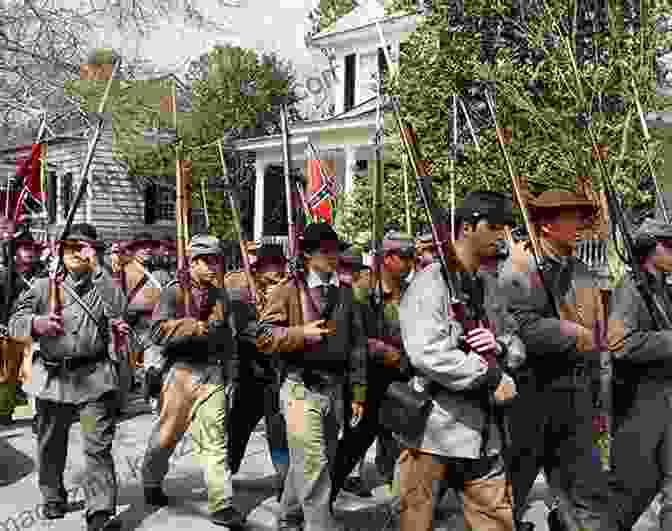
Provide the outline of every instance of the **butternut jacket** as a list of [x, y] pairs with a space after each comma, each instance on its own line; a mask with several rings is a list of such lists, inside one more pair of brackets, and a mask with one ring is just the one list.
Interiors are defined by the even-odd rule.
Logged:
[[[154, 312], [154, 322], [152, 326], [152, 338], [156, 345], [174, 348], [178, 345], [183, 345], [186, 356], [180, 356], [181, 363], [191, 364], [188, 353], [197, 354], [193, 356], [193, 365], [210, 364], [214, 366], [222, 361], [223, 377], [235, 380], [239, 377], [239, 359], [237, 341], [255, 342], [256, 338], [256, 328], [244, 305], [231, 299], [224, 288], [192, 286], [192, 308], [188, 315], [193, 315], [197, 317], [187, 317], [183, 293], [176, 283], [168, 286], [162, 291], [159, 303]], [[208, 321], [209, 331], [202, 335], [199, 330], [199, 321]]]
[[[573, 371], [576, 366], [599, 362], [599, 350], [587, 352], [584, 343], [606, 344], [606, 326], [601, 295], [596, 279], [585, 264], [573, 257], [558, 257], [548, 253], [545, 259], [548, 264], [548, 270], [544, 272], [544, 278], [561, 311], [560, 319], [554, 316], [551, 302], [544, 288], [534, 259], [530, 257], [526, 268], [515, 266], [510, 259], [504, 267], [500, 279], [501, 292], [507, 299], [507, 309], [517, 322], [519, 335], [525, 345], [528, 363], [542, 382], [553, 382], [563, 387], [571, 385]], [[591, 337], [569, 335], [563, 325], [562, 320], [579, 323]]]
[[[332, 317], [336, 322], [336, 335], [329, 338], [329, 346], [326, 347], [313, 339], [304, 337], [302, 329], [304, 324], [319, 319], [308, 299], [309, 296], [320, 297], [312, 289], [310, 294], [305, 284], [299, 288], [294, 280], [286, 280], [271, 292], [266, 308], [260, 318], [257, 347], [260, 352], [276, 355], [287, 365], [290, 371], [305, 368], [307, 359], [319, 360], [322, 355], [326, 357], [341, 356], [344, 361], [345, 372], [344, 377], [349, 377], [353, 400], [364, 401], [366, 390], [367, 340], [360, 308], [354, 303], [352, 287], [342, 283], [338, 289], [338, 301]], [[328, 371], [324, 364], [315, 361], [310, 368], [313, 372], [334, 375], [333, 369]]]
[[[224, 285], [232, 300], [237, 300], [246, 307], [246, 311], [254, 321], [255, 326], [258, 326], [258, 320], [266, 305], [270, 294], [277, 285], [286, 279], [286, 275], [281, 277], [279, 282], [266, 282], [268, 277], [262, 278], [258, 273], [253, 273], [257, 289], [256, 308], [251, 305], [251, 292], [245, 271], [239, 270], [228, 273], [224, 278]], [[246, 377], [274, 383], [277, 379], [276, 370], [270, 358], [256, 349], [256, 331], [252, 342], [247, 341], [239, 343], [240, 351], [240, 365], [241, 377]]]

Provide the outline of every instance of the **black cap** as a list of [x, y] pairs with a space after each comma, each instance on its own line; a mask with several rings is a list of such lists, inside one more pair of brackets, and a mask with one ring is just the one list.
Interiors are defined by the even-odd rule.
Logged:
[[71, 241], [86, 241], [97, 247], [102, 247], [104, 246], [102, 242], [98, 240], [98, 236], [95, 227], [87, 223], [81, 223], [72, 225], [69, 231], [63, 239]]
[[321, 244], [325, 242], [337, 243], [341, 252], [352, 246], [348, 243], [340, 240], [334, 229], [327, 223], [323, 222], [321, 223], [314, 223], [307, 226], [303, 235], [303, 249], [305, 253], [310, 253], [320, 248]]
[[510, 195], [499, 192], [489, 191], [477, 191], [475, 192], [470, 192], [464, 199], [461, 206], [456, 210], [456, 218], [458, 223], [475, 223], [482, 219], [487, 219], [487, 221], [494, 224], [513, 225], [514, 218], [513, 213], [513, 203]]
[[257, 261], [257, 265], [264, 263], [286, 263], [287, 261], [283, 247], [279, 244], [266, 243], [257, 248], [256, 253]]

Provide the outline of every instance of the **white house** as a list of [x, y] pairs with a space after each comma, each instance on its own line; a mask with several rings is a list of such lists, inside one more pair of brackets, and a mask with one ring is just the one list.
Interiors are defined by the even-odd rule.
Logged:
[[[385, 64], [376, 24], [378, 20], [389, 47], [391, 61], [398, 63], [400, 43], [416, 28], [416, 15], [401, 14], [385, 16], [381, 5], [376, 0], [361, 6], [339, 19], [329, 28], [312, 36], [310, 44], [317, 54], [322, 49], [328, 50], [331, 56], [335, 79], [331, 85], [331, 98], [335, 105], [335, 114], [327, 119], [290, 123], [290, 151], [291, 167], [305, 171], [307, 161], [313, 158], [310, 149], [311, 143], [318, 152], [320, 160], [330, 160], [335, 164], [337, 181], [346, 193], [352, 190], [354, 174], [358, 171], [367, 171], [367, 161], [372, 159], [372, 149], [375, 136], [377, 111], [376, 80]], [[286, 236], [286, 223], [269, 223], [272, 212], [282, 208], [281, 203], [284, 197], [284, 184], [282, 171], [283, 159], [281, 134], [236, 141], [233, 146], [240, 152], [255, 152], [256, 168], [254, 223], [254, 239], [270, 236]]]

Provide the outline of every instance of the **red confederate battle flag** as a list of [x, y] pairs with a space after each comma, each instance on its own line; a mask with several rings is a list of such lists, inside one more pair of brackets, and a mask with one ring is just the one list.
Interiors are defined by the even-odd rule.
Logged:
[[315, 160], [308, 160], [309, 187], [306, 202], [314, 217], [317, 221], [322, 220], [333, 225], [333, 208], [332, 201], [336, 198], [337, 192], [337, 184], [334, 175], [335, 165], [335, 161]]
[[[24, 210], [33, 210], [41, 208], [46, 200], [46, 191], [43, 190], [42, 183], [42, 166], [41, 159], [46, 149], [46, 144], [33, 144], [29, 154], [21, 154], [17, 153], [17, 167], [16, 176], [17, 180], [20, 184], [20, 193], [14, 211], [14, 221], [20, 224], [25, 216]], [[24, 151], [20, 147], [17, 151]]]

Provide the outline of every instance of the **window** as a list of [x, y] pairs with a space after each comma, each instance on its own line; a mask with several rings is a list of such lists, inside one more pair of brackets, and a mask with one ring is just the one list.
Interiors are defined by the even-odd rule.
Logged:
[[62, 179], [61, 186], [61, 195], [62, 213], [63, 217], [67, 217], [73, 201], [73, 178], [72, 173], [68, 172], [69, 173], [64, 174]]
[[176, 194], [175, 187], [166, 180], [162, 180], [159, 182], [153, 182], [147, 185], [145, 189], [145, 205], [144, 212], [145, 224], [153, 224], [162, 221], [174, 221], [176, 213]]
[[175, 220], [176, 210], [176, 192], [174, 187], [166, 183], [163, 183], [158, 186], [157, 209], [157, 217], [159, 221], [164, 221], [166, 220], [171, 221]]
[[353, 108], [355, 104], [355, 93], [356, 71], [356, 54], [350, 54], [345, 57], [345, 66], [344, 89], [344, 112], [345, 112]]
[[[381, 77], [382, 80], [388, 71], [388, 66], [384, 51], [382, 48], [378, 48], [378, 73]], [[392, 53], [391, 50], [391, 46], [388, 45], [388, 53], [391, 57]]]
[[48, 173], [46, 207], [47, 207], [48, 223], [52, 224], [56, 222], [57, 214], [57, 177], [56, 172], [52, 171]]

